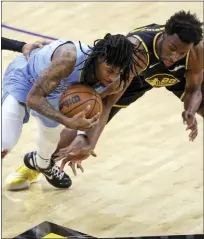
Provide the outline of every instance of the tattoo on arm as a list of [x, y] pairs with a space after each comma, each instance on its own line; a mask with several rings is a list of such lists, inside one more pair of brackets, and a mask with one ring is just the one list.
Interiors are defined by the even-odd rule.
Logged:
[[56, 110], [49, 103], [45, 98], [56, 89], [61, 80], [71, 74], [73, 70], [75, 64], [76, 58], [76, 52], [73, 43], [70, 47], [70, 44], [65, 44], [57, 48], [54, 54], [51, 64], [44, 71], [34, 85], [28, 95], [27, 102], [29, 107], [49, 118], [58, 122], [62, 123], [62, 114]]

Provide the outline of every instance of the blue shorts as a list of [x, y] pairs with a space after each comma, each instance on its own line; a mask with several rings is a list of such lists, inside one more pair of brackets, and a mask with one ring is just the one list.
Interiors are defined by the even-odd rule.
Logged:
[[[34, 84], [34, 80], [30, 74], [29, 75], [29, 70], [25, 69], [21, 70], [22, 68], [27, 66], [27, 62], [26, 58], [22, 55], [21, 55], [17, 57], [9, 64], [9, 65], [5, 72], [3, 79], [3, 85], [2, 104], [8, 95], [10, 95], [15, 98], [18, 102], [24, 105], [26, 109], [26, 114], [24, 118], [24, 123], [27, 123], [29, 120], [29, 114], [39, 118], [42, 121], [43, 125], [50, 128], [56, 127], [60, 124], [58, 122], [51, 120], [45, 117], [39, 113], [35, 111], [28, 108], [26, 104], [26, 99], [29, 92], [33, 86]], [[59, 99], [61, 94], [58, 95], [54, 94], [56, 95], [47, 97], [48, 102], [57, 110], [59, 110]]]

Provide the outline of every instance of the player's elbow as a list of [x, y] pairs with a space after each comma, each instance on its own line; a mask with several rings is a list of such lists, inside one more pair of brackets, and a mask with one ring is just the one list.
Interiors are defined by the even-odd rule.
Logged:
[[38, 97], [31, 92], [29, 92], [27, 96], [27, 101], [26, 99], [27, 106], [31, 109], [36, 110], [37, 108], [38, 102], [40, 101], [40, 97]]
[[114, 101], [112, 101], [111, 97], [108, 97], [104, 98], [102, 102], [103, 102], [103, 108], [107, 109], [107, 110], [112, 108], [114, 104]]
[[34, 105], [34, 100], [31, 94], [30, 93], [27, 95], [27, 99], [26, 102], [28, 107], [32, 109], [33, 109]]
[[198, 95], [202, 94], [201, 89], [202, 88], [195, 88], [187, 90], [186, 89], [186, 94], [194, 95]]

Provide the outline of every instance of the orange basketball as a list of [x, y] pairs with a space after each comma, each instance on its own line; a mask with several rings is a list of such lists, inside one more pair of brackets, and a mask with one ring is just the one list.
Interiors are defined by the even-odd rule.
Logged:
[[96, 114], [99, 112], [102, 112], [102, 100], [99, 94], [92, 88], [86, 85], [78, 84], [76, 84], [66, 89], [62, 94], [60, 98], [59, 105], [59, 111], [70, 118], [82, 111], [89, 105], [90, 105], [90, 110], [86, 113], [86, 118], [91, 118]]

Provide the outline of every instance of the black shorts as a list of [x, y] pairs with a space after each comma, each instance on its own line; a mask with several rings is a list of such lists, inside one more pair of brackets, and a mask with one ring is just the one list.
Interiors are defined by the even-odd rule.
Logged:
[[[123, 108], [127, 108], [130, 104], [134, 102], [144, 95], [147, 91], [152, 90], [150, 89], [154, 88], [141, 78], [137, 77], [135, 77], [125, 92], [122, 96], [114, 106], [111, 110], [109, 117], [109, 121]], [[166, 87], [167, 90], [170, 91], [182, 101], [183, 101], [185, 86], [185, 81], [181, 81], [181, 82], [171, 86]], [[203, 98], [200, 107], [204, 107], [204, 82], [203, 80], [202, 87], [202, 92]]]

